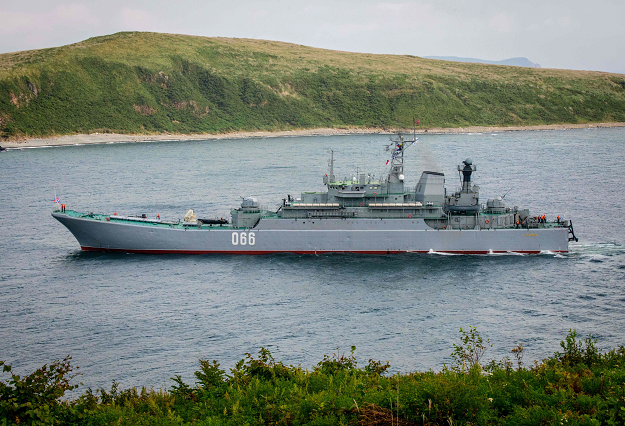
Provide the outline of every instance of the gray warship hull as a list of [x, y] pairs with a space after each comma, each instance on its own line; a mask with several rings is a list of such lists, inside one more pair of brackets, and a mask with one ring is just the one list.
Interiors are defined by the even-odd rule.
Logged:
[[252, 228], [235, 228], [228, 225], [217, 226], [201, 224], [170, 223], [157, 221], [136, 222], [103, 215], [83, 214], [71, 211], [53, 213], [53, 217], [63, 224], [75, 237], [84, 251], [119, 252], [156, 254], [176, 253], [181, 254], [204, 254], [213, 253], [236, 254], [251, 254], [291, 253], [302, 254], [346, 253], [383, 254], [411, 252], [433, 252], [463, 254], [568, 252], [569, 228], [562, 226], [550, 226], [535, 228], [506, 228], [434, 229], [421, 218], [371, 219], [328, 218], [302, 219], [263, 218]]
[[404, 152], [419, 140], [406, 141], [400, 136], [385, 147], [391, 157], [387, 160], [388, 172], [380, 179], [359, 172], [341, 180], [334, 174], [334, 154], [332, 150], [327, 174], [322, 177], [327, 191], [308, 191], [295, 198], [288, 194], [275, 212], [261, 208], [255, 197], [244, 197], [239, 208], [231, 210], [231, 219], [197, 219], [190, 209], [182, 221], [172, 222], [150, 219], [145, 213], [139, 217], [82, 213], [70, 210], [56, 198], [54, 217], [69, 229], [84, 251], [99, 251], [162, 254], [166, 253], [197, 254], [214, 253], [247, 254], [294, 253], [300, 254], [347, 253], [385, 254], [409, 252], [433, 252], [462, 254], [568, 252], [568, 241], [576, 240], [571, 222], [566, 220], [548, 221], [546, 215], [530, 216], [529, 210], [504, 205], [504, 196], [487, 200], [486, 204], [479, 203], [479, 187], [471, 183], [471, 174], [477, 170], [469, 157], [458, 168], [462, 186], [458, 192], [448, 194], [445, 185], [445, 176], [442, 172], [424, 171], [415, 188], [406, 188], [404, 172]]

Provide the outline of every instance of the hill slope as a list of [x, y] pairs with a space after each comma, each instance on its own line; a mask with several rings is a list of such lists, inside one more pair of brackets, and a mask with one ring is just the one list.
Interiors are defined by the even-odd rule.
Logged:
[[0, 54], [0, 138], [98, 132], [139, 133], [218, 133], [239, 130], [282, 130], [319, 127], [411, 127], [413, 117], [419, 118], [423, 127], [456, 127], [474, 125], [523, 125], [625, 121], [625, 75], [607, 73], [511, 67], [430, 60], [411, 56], [379, 55], [332, 51], [285, 43], [258, 40], [199, 37], [153, 33], [119, 33], [57, 48]]
[[528, 59], [524, 57], [516, 57], [497, 61], [480, 59], [476, 58], [468, 58], [453, 56], [427, 56], [423, 58], [458, 62], [479, 63], [485, 64], [504, 65], [514, 66], [529, 67], [541, 68], [540, 64], [534, 63]]

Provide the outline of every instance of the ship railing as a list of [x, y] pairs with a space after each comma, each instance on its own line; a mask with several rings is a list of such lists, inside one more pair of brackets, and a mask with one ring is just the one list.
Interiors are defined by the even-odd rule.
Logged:
[[412, 203], [371, 203], [367, 206], [370, 208], [377, 208], [375, 209], [384, 208], [412, 208], [421, 207], [424, 205], [423, 204], [419, 202], [416, 202]]
[[339, 208], [339, 203], [293, 203], [289, 206], [290, 205], [284, 206], [288, 208], [304, 209], [317, 208], [321, 208], [325, 209], [332, 208], [334, 209]]
[[334, 211], [322, 211], [308, 212], [308, 218], [316, 218], [339, 217], [356, 217], [356, 212], [353, 211], [338, 210]]
[[160, 219], [154, 219], [146, 217], [136, 216], [125, 216], [119, 215], [115, 216], [108, 216], [115, 220], [123, 220], [137, 222], [157, 223], [161, 223], [163, 221]]

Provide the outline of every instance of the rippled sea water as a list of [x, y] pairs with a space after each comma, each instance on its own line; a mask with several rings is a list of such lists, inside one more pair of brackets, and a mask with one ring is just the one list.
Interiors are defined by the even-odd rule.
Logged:
[[172, 386], [169, 378], [178, 373], [190, 383], [201, 359], [216, 359], [229, 369], [247, 352], [256, 353], [261, 346], [269, 348], [277, 360], [310, 368], [328, 354], [357, 345], [356, 358], [364, 364], [370, 358], [390, 361], [393, 371], [438, 370], [448, 361], [460, 327], [474, 326], [494, 344], [485, 356], [499, 359], [520, 341], [526, 345], [525, 362], [550, 356], [570, 329], [596, 336], [600, 347], [611, 348], [625, 343], [625, 245], [624, 215], [625, 129], [582, 130], [444, 135], [424, 135], [407, 153], [406, 168], [407, 184], [415, 186], [422, 170], [444, 171], [449, 191], [460, 185], [455, 165], [470, 156], [478, 168], [473, 180], [480, 185], [482, 201], [509, 192], [505, 199], [509, 205], [528, 206], [533, 213], [572, 219], [580, 242], [571, 244], [569, 254], [462, 256], [415, 254], [383, 256], [336, 254], [331, 255], [203, 256], [102, 254], [81, 252], [73, 236], [50, 216], [54, 195], [76, 210], [108, 213], [161, 215], [164, 219], [180, 219], [190, 207], [200, 216], [224, 216], [241, 202], [239, 196], [256, 195], [267, 208], [273, 208], [288, 194], [321, 189], [330, 149], [335, 149], [336, 176], [346, 176], [358, 170], [382, 175], [388, 153], [382, 149], [389, 136], [372, 135], [221, 140], [94, 145], [15, 150], [0, 153], [0, 337], [0, 358], [24, 373], [70, 353], [83, 374], [80, 389], [108, 387], [114, 379], [123, 387], [146, 385], [161, 388]]

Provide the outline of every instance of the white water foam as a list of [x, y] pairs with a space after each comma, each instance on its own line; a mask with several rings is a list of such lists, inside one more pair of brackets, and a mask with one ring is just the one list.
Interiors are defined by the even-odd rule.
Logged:
[[428, 252], [428, 254], [432, 254], [446, 256], [453, 256], [460, 255], [455, 253], [441, 252], [435, 251], [432, 249], [431, 248]]
[[519, 255], [523, 256], [524, 255], [523, 253], [511, 252], [510, 251], [504, 252], [494, 252], [491, 248], [486, 255], [489, 256], [502, 256], [515, 255]]
[[585, 244], [571, 244], [570, 248], [570, 252], [580, 255], [585, 256], [602, 256], [607, 257], [617, 255], [625, 254], [625, 246], [617, 243], [589, 243]]

